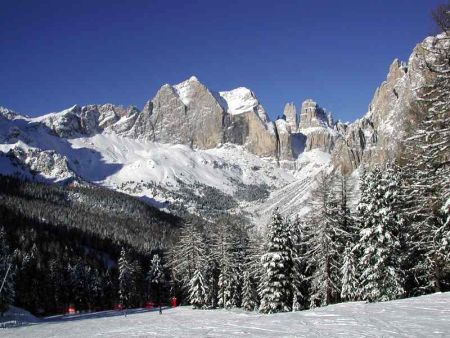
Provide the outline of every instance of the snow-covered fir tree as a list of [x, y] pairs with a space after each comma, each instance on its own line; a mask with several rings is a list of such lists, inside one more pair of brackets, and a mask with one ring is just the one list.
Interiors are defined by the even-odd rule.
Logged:
[[361, 193], [365, 198], [359, 202], [358, 207], [360, 227], [360, 238], [357, 245], [362, 255], [359, 260], [360, 280], [361, 287], [360, 291], [362, 299], [369, 301], [385, 301], [395, 299], [403, 295], [404, 291], [403, 287], [404, 279], [401, 269], [402, 259], [399, 232], [403, 224], [402, 212], [398, 205], [402, 205], [399, 200], [401, 195], [399, 191], [400, 184], [398, 173], [388, 165], [382, 172], [379, 168], [375, 168], [363, 178], [367, 181], [362, 185], [366, 190]]
[[294, 264], [292, 254], [292, 242], [290, 238], [289, 226], [285, 222], [277, 210], [275, 210], [272, 216], [272, 220], [268, 226], [265, 247], [265, 251], [261, 258], [263, 271], [259, 287], [259, 293], [261, 301], [259, 309], [262, 313], [271, 313], [287, 311], [291, 311], [292, 301], [292, 272]]
[[248, 311], [254, 311], [258, 306], [258, 300], [257, 287], [254, 281], [250, 272], [246, 271], [245, 270], [243, 278], [242, 295], [242, 308]]
[[348, 233], [342, 228], [343, 222], [340, 218], [341, 207], [332, 188], [334, 178], [330, 175], [323, 173], [318, 176], [316, 181], [317, 185], [316, 189], [312, 192], [311, 209], [305, 230], [306, 230], [308, 250], [306, 256], [308, 259], [308, 269], [312, 271], [310, 290], [310, 306], [312, 307], [328, 305], [337, 301], [340, 294], [340, 283], [341, 279], [340, 272], [343, 238], [348, 238]]
[[189, 300], [194, 309], [200, 309], [204, 308], [207, 304], [207, 289], [204, 282], [204, 278], [201, 270], [197, 268], [194, 272], [193, 276], [189, 284]]
[[122, 248], [119, 260], [118, 259], [119, 278], [118, 276], [119, 284], [119, 297], [122, 304], [125, 308], [129, 307], [132, 303], [133, 299], [135, 296], [136, 281], [135, 280], [135, 268], [132, 263], [125, 249], [126, 248]]
[[240, 238], [239, 228], [227, 222], [223, 222], [217, 227], [214, 244], [214, 254], [219, 264], [220, 271], [218, 281], [218, 306], [228, 308], [240, 306], [241, 299], [241, 266], [243, 259], [243, 247]]
[[6, 233], [3, 227], [0, 227], [0, 287], [2, 288], [0, 292], [0, 312], [2, 316], [8, 308], [14, 301], [15, 292], [14, 277], [14, 273], [15, 269], [13, 265], [13, 261], [9, 246], [7, 242]]
[[340, 296], [342, 301], [353, 301], [357, 300], [359, 292], [359, 284], [357, 272], [356, 267], [356, 261], [353, 250], [354, 248], [352, 243], [349, 243], [346, 247], [344, 252], [343, 261], [341, 269], [342, 280], [341, 291]]

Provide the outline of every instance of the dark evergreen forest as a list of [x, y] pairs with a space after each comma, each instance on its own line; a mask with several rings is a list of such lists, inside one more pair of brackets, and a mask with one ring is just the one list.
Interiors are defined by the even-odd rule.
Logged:
[[183, 222], [181, 218], [160, 211], [136, 198], [104, 188], [50, 185], [22, 180], [14, 177], [0, 176], [0, 219], [2, 248], [7, 249], [4, 255], [13, 267], [8, 281], [14, 286], [14, 295], [2, 293], [2, 301], [9, 303], [7, 299], [13, 297], [15, 305], [25, 308], [36, 314], [60, 313], [66, 310], [68, 306], [75, 306], [77, 310], [94, 310], [111, 308], [119, 302], [118, 268], [117, 264], [122, 248], [126, 251], [128, 260], [136, 273], [136, 282], [133, 301], [130, 305], [139, 306], [147, 299], [151, 297], [151, 291], [145, 279], [145, 272], [150, 269], [150, 257], [170, 246]]

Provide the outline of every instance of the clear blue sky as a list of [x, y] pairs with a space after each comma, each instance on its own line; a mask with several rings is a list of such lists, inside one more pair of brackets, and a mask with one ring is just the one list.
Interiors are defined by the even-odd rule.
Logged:
[[406, 60], [415, 44], [434, 31], [430, 11], [444, 0], [399, 0], [383, 1], [371, 0], [331, 1], [309, 0], [300, 1], [276, 0], [241, 1], [227, 0], [216, 1], [112, 0], [69, 1], [61, 0], [0, 0], [0, 105], [31, 115], [61, 110], [74, 104], [107, 103], [142, 106], [165, 83], [178, 83], [194, 74], [212, 90], [226, 90], [245, 85], [253, 90], [273, 118], [280, 114], [286, 102], [293, 100], [297, 105], [306, 98], [313, 98], [343, 120], [353, 120], [365, 113], [376, 87], [385, 79], [390, 64], [395, 57]]

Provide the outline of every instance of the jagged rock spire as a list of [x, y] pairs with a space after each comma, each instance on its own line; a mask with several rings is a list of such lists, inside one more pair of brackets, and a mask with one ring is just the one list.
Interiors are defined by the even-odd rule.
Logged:
[[283, 114], [285, 118], [286, 121], [290, 127], [291, 132], [293, 133], [297, 131], [298, 125], [298, 118], [295, 104], [293, 103], [286, 103]]

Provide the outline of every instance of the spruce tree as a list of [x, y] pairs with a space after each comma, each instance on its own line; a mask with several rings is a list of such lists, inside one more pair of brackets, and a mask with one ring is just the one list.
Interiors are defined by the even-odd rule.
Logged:
[[135, 286], [135, 273], [133, 265], [130, 260], [127, 251], [122, 247], [121, 253], [118, 261], [119, 277], [118, 275], [119, 285], [119, 297], [122, 304], [126, 308], [130, 307], [134, 298]]
[[200, 269], [196, 269], [191, 280], [189, 284], [189, 300], [194, 309], [201, 309], [206, 306], [207, 298], [207, 292], [206, 287], [204, 281], [203, 275]]
[[253, 311], [257, 308], [258, 304], [258, 300], [257, 289], [254, 281], [251, 275], [247, 270], [246, 272], [244, 272], [243, 280], [242, 295], [242, 308], [245, 310], [249, 311]]
[[362, 255], [359, 261], [361, 292], [362, 299], [369, 301], [385, 301], [399, 298], [404, 292], [403, 285], [404, 281], [401, 269], [402, 259], [399, 232], [403, 224], [402, 212], [398, 207], [400, 195], [399, 190], [400, 185], [397, 172], [388, 165], [383, 172], [378, 168], [374, 168], [371, 173], [365, 176], [366, 181], [363, 185], [366, 190], [362, 194], [365, 198], [359, 202], [358, 206], [360, 227], [360, 238], [357, 245]]
[[271, 223], [268, 226], [265, 247], [265, 252], [261, 258], [263, 270], [259, 287], [259, 293], [261, 301], [259, 310], [263, 313], [271, 313], [287, 311], [291, 311], [292, 299], [292, 292], [290, 281], [293, 267], [292, 250], [288, 227], [276, 209], [273, 214]]

